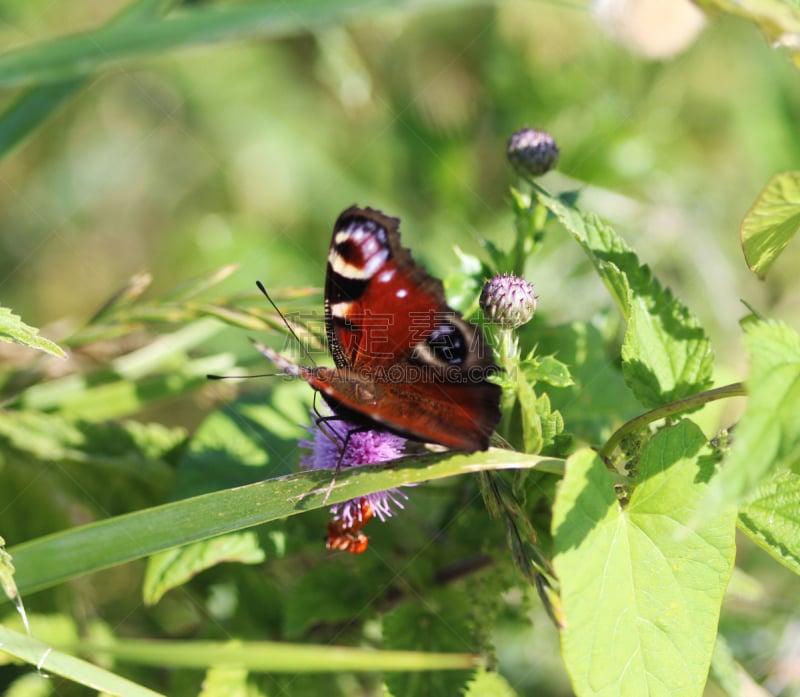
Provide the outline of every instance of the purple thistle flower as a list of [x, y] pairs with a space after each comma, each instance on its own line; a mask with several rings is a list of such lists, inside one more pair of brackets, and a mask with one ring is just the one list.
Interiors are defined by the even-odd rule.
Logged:
[[[300, 467], [304, 469], [333, 470], [340, 463], [342, 468], [369, 465], [390, 461], [402, 456], [406, 439], [383, 430], [366, 430], [337, 418], [307, 428], [312, 438], [300, 440], [298, 445], [311, 451], [301, 457]], [[333, 505], [330, 510], [336, 520], [341, 520], [349, 527], [362, 520], [362, 499], [367, 499], [375, 515], [382, 521], [394, 514], [393, 508], [404, 509], [403, 503], [408, 497], [396, 487]], [[340, 448], [347, 437], [351, 433], [345, 453], [341, 455]]]

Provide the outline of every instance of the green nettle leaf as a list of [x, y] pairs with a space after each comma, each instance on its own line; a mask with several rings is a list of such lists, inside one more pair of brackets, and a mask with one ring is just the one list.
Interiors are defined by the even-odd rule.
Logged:
[[[95, 468], [93, 472], [75, 472], [71, 477], [87, 477], [82, 486], [90, 487], [92, 476], [96, 479], [99, 470], [109, 478], [125, 477], [150, 484], [152, 488], [161, 488], [172, 481], [171, 467], [165, 462], [186, 440], [186, 432], [180, 428], [170, 428], [157, 423], [145, 424], [133, 421], [93, 423], [65, 418], [56, 414], [44, 414], [31, 411], [11, 412], [0, 413], [0, 450], [16, 455], [25, 454], [38, 461], [56, 463], [62, 468], [73, 463], [86, 469]], [[108, 482], [99, 482], [97, 488], [108, 487]]]
[[287, 592], [284, 597], [284, 636], [289, 640], [301, 638], [309, 627], [324, 623], [334, 624], [341, 623], [351, 623], [367, 610], [367, 599], [374, 590], [373, 584], [350, 569], [327, 560], [302, 576]]
[[648, 266], [641, 264], [635, 254], [617, 234], [594, 214], [585, 213], [537, 188], [538, 200], [553, 213], [581, 246], [610, 292], [627, 323], [622, 352], [623, 374], [629, 387], [644, 406], [655, 407], [707, 389], [710, 385], [713, 355], [708, 338], [696, 318], [654, 278]]
[[46, 352], [60, 358], [66, 358], [66, 353], [55, 343], [37, 334], [39, 330], [26, 324], [8, 308], [0, 306], [0, 340], [9, 343], [15, 343]]
[[517, 693], [509, 684], [505, 677], [494, 671], [480, 670], [476, 675], [469, 683], [464, 697], [516, 697]]
[[[407, 602], [399, 606], [384, 617], [383, 628], [385, 648], [423, 651], [428, 652], [467, 652], [474, 649], [468, 620], [471, 606], [469, 599], [466, 595], [451, 588], [447, 594], [427, 595], [424, 603]], [[392, 694], [405, 697], [429, 697], [461, 694], [472, 671], [455, 670], [436, 672], [397, 673], [386, 674], [385, 681]]]
[[520, 361], [520, 368], [528, 380], [532, 382], [544, 382], [554, 387], [567, 387], [574, 384], [569, 367], [564, 363], [551, 356], [544, 356], [542, 357], [534, 357]]
[[146, 604], [155, 605], [166, 592], [186, 582], [200, 572], [222, 562], [238, 562], [248, 564], [256, 564], [262, 562], [265, 557], [264, 551], [260, 548], [257, 536], [252, 532], [240, 532], [221, 536], [182, 547], [165, 551], [151, 557], [148, 561], [143, 587], [143, 597]]
[[797, 503], [800, 499], [800, 475], [791, 471], [784, 471], [776, 474], [758, 486], [739, 512], [739, 527], [757, 544], [778, 560], [796, 573], [800, 575], [800, 508]]
[[716, 502], [737, 503], [755, 489], [765, 476], [782, 468], [791, 466], [800, 459], [800, 334], [781, 322], [753, 322], [745, 327], [745, 345], [750, 357], [750, 372], [746, 384], [749, 397], [746, 410], [735, 430], [730, 454], [720, 475], [715, 481], [710, 492]]
[[243, 485], [295, 471], [298, 455], [288, 456], [297, 447], [297, 440], [304, 432], [300, 425], [310, 419], [305, 401], [308, 397], [307, 385], [298, 382], [279, 385], [267, 395], [247, 395], [208, 415], [197, 430], [180, 462], [172, 499], [185, 498], [229, 487]]
[[212, 668], [206, 672], [199, 697], [253, 697], [248, 688], [247, 681], [248, 670], [239, 668], [224, 667], [220, 668]]
[[731, 506], [706, 519], [701, 527], [691, 527], [698, 506], [703, 500], [716, 463], [702, 431], [688, 419], [659, 431], [643, 450], [638, 466], [640, 479], [626, 507], [621, 508], [614, 491], [614, 480], [602, 461], [592, 451], [582, 451], [571, 457], [553, 509], [554, 564], [561, 586], [566, 627], [562, 633], [562, 654], [578, 697], [590, 695], [645, 695], [696, 696], [702, 694], [715, 642], [720, 605], [733, 568], [734, 553], [735, 513]]
[[55, 414], [7, 410], [0, 413], [0, 491], [19, 492], [17, 496], [10, 496], [0, 510], [0, 527], [9, 540], [25, 540], [74, 525], [76, 519], [92, 519], [135, 510], [164, 498], [174, 479], [174, 463], [186, 439], [184, 429], [166, 427], [156, 423], [122, 422], [106, 422], [96, 423], [67, 419]]
[[628, 420], [641, 413], [641, 407], [630, 391], [626, 389], [619, 367], [615, 365], [606, 348], [607, 339], [598, 327], [606, 321], [601, 315], [593, 322], [574, 322], [568, 325], [551, 327], [537, 333], [535, 338], [544, 352], [555, 353], [570, 366], [570, 373], [575, 382], [574, 386], [548, 389], [548, 395], [569, 426], [569, 431], [585, 442], [593, 443], [604, 442], [611, 434], [611, 426]]
[[800, 228], [800, 171], [779, 173], [770, 180], [742, 221], [740, 232], [741, 243], [748, 267], [762, 279], [771, 266]]
[[565, 365], [554, 359], [543, 359], [530, 359], [522, 362], [520, 371], [517, 375], [516, 395], [519, 400], [522, 424], [522, 433], [525, 452], [536, 454], [553, 443], [556, 437], [563, 431], [564, 421], [560, 413], [552, 410], [549, 396], [545, 393], [538, 396], [533, 387], [538, 378], [553, 385], [552, 379], [561, 386], [568, 386], [573, 383]]
[[537, 409], [542, 427], [542, 436], [545, 447], [553, 444], [558, 436], [563, 432], [564, 426], [564, 420], [559, 412], [552, 410], [549, 396], [545, 393], [540, 396], [537, 401]]

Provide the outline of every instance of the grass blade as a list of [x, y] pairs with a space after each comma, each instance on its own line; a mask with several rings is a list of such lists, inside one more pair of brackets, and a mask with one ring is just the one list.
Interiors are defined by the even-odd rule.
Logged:
[[47, 674], [59, 675], [109, 695], [123, 695], [127, 697], [164, 697], [162, 695], [88, 662], [53, 649], [46, 644], [23, 634], [11, 630], [0, 625], [0, 646], [4, 652], [26, 662]]
[[[0, 117], [0, 160], [10, 153], [40, 126], [45, 121], [82, 88], [86, 82], [86, 78], [80, 77], [59, 83], [33, 87], [18, 98]], [[142, 21], [164, 14], [180, 0], [140, 0], [124, 10], [111, 21], [108, 26], [130, 26]]]
[[28, 593], [52, 586], [78, 576], [144, 557], [153, 553], [365, 495], [369, 493], [403, 485], [489, 469], [522, 468], [536, 467], [545, 471], [563, 472], [563, 461], [504, 450], [491, 450], [485, 453], [429, 456], [405, 459], [383, 466], [352, 468], [338, 473], [333, 490], [326, 502], [331, 474], [319, 471], [305, 472], [203, 495], [113, 518], [46, 536], [15, 546], [9, 550], [17, 570], [16, 580], [20, 593]]
[[325, 645], [306, 645], [272, 642], [251, 642], [175, 641], [165, 642], [124, 640], [103, 644], [83, 644], [78, 649], [93, 653], [106, 654], [120, 660], [159, 666], [167, 665], [203, 669], [210, 665], [218, 667], [243, 667], [249, 670], [276, 673], [375, 671], [404, 671], [466, 669], [475, 667], [475, 657], [465, 653], [429, 653], [413, 651], [386, 651]]
[[[330, 22], [342, 22], [354, 17], [360, 18], [383, 11], [399, 9], [398, 3], [391, 0], [355, 0], [333, 3], [322, 0], [307, 0], [293, 3], [259, 3], [193, 9], [173, 19], [140, 23], [132, 26], [110, 26], [94, 31], [71, 35], [8, 52], [0, 57], [0, 88], [61, 81], [95, 73], [108, 65], [137, 58], [159, 55], [175, 49], [217, 42], [239, 40], [256, 37], [273, 38], [308, 32]], [[464, 6], [464, 0], [416, 0], [402, 4], [402, 9], [406, 12], [429, 7]]]

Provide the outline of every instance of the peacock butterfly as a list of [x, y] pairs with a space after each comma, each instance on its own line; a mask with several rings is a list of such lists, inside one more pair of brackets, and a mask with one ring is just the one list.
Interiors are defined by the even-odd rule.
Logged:
[[[337, 416], [364, 427], [384, 429], [404, 437], [469, 452], [485, 449], [500, 417], [499, 402], [502, 388], [486, 379], [499, 370], [480, 329], [447, 305], [442, 284], [411, 258], [411, 253], [400, 245], [399, 220], [372, 209], [353, 206], [344, 211], [335, 222], [327, 263], [324, 304], [326, 336], [335, 367], [299, 367], [270, 348], [258, 345], [258, 349], [288, 375], [301, 377], [320, 393]], [[334, 544], [359, 546], [360, 526], [353, 530], [334, 530]]]

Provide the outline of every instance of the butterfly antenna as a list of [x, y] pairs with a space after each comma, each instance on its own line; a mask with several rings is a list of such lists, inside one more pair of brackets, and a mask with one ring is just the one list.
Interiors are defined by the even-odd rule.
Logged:
[[312, 365], [316, 366], [316, 363], [304, 344], [282, 311], [278, 307], [269, 294], [262, 283], [257, 280], [256, 284], [258, 288], [275, 310], [285, 326], [301, 348], [303, 352]]

